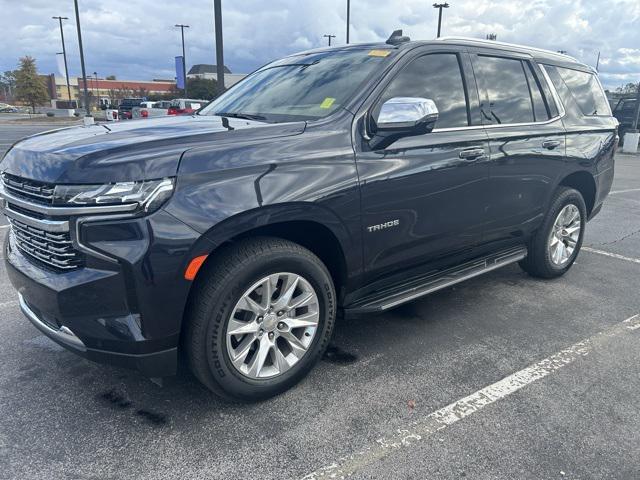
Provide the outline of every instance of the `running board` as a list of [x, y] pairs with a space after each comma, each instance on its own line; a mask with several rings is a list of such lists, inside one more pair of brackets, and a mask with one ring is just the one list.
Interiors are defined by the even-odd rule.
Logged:
[[371, 294], [356, 302], [344, 308], [345, 315], [357, 315], [367, 313], [381, 312], [398, 306], [421, 297], [515, 262], [522, 260], [527, 256], [527, 249], [523, 247], [516, 247], [478, 258], [449, 269], [433, 272], [413, 279], [404, 284]]

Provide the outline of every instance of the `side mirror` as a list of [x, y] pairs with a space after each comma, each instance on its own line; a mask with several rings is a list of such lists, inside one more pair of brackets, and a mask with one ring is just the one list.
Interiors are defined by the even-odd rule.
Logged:
[[375, 149], [384, 148], [400, 138], [428, 133], [432, 131], [438, 118], [438, 110], [433, 100], [416, 97], [395, 97], [384, 102], [374, 123], [374, 135], [371, 141], [371, 147]]

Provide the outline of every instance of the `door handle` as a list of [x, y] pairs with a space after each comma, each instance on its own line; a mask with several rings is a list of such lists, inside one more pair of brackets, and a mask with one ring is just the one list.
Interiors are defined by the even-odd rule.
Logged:
[[461, 150], [459, 153], [459, 158], [466, 161], [470, 161], [485, 157], [485, 150], [482, 148], [471, 148], [469, 149]]
[[542, 143], [543, 148], [545, 148], [551, 150], [552, 150], [559, 146], [562, 143], [558, 140], [547, 140]]

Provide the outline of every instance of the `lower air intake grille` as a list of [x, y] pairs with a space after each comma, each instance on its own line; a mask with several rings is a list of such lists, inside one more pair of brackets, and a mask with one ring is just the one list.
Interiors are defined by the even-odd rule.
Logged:
[[37, 262], [57, 271], [66, 271], [78, 268], [82, 265], [82, 254], [73, 248], [69, 232], [59, 233], [54, 233], [35, 228], [18, 221], [12, 218], [8, 218], [11, 225], [11, 231], [15, 240], [15, 243], [21, 252]]

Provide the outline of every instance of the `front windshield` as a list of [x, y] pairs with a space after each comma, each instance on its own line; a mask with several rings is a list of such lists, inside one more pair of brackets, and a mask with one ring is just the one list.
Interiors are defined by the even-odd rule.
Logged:
[[384, 66], [391, 50], [350, 49], [346, 50], [336, 50], [289, 57], [266, 66], [248, 77], [200, 111], [200, 115], [214, 115], [253, 119], [268, 122], [282, 122], [302, 120], [313, 120], [325, 117], [345, 105], [363, 82]]

